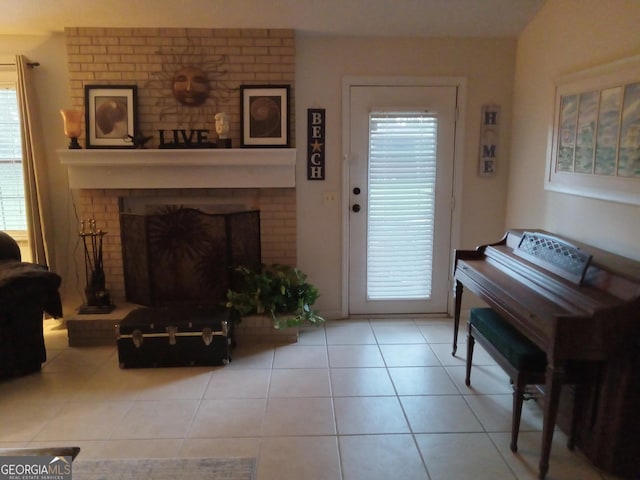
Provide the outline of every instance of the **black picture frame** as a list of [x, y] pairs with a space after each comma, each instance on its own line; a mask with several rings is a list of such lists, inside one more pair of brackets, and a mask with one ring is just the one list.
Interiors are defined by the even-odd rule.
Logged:
[[288, 148], [290, 144], [290, 128], [289, 124], [290, 112], [290, 85], [241, 85], [241, 147], [246, 148]]
[[86, 148], [135, 148], [132, 139], [135, 135], [137, 116], [137, 85], [85, 85], [84, 89], [85, 99], [85, 108]]

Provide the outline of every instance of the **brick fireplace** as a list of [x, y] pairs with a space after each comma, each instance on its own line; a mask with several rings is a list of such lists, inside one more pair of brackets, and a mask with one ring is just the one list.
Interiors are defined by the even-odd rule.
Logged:
[[[214, 113], [227, 112], [230, 122], [229, 136], [235, 148], [241, 143], [240, 85], [286, 84], [290, 86], [290, 137], [295, 147], [295, 32], [290, 29], [122, 28], [67, 27], [65, 31], [71, 107], [85, 108], [84, 86], [89, 85], [137, 85], [137, 128], [139, 133], [153, 136], [144, 149], [137, 150], [99, 149], [59, 151], [60, 162], [67, 167], [78, 219], [95, 218], [97, 227], [108, 233], [104, 238], [104, 263], [107, 287], [116, 306], [125, 301], [125, 292], [120, 224], [120, 213], [133, 200], [155, 202], [167, 199], [180, 204], [238, 204], [261, 211], [261, 248], [263, 263], [296, 264], [296, 230], [295, 149], [205, 149], [185, 150], [159, 149], [159, 130], [183, 129], [187, 130], [208, 129], [214, 138]], [[199, 108], [181, 107], [172, 96], [172, 80], [174, 73], [187, 66], [195, 66], [207, 72], [211, 90], [206, 102]], [[109, 338], [114, 322], [104, 318], [91, 326], [86, 317], [67, 319], [71, 344], [71, 326], [82, 321], [84, 330], [104, 329], [104, 333], [88, 334], [88, 345], [101, 335]], [[85, 277], [81, 266], [78, 277]]]
[[[240, 207], [245, 210], [260, 210], [262, 262], [296, 265], [296, 232], [295, 149], [226, 149], [164, 150], [150, 149], [146, 150], [58, 150], [60, 162], [67, 167], [70, 187], [73, 191], [79, 219], [95, 218], [97, 228], [106, 231], [103, 250], [106, 285], [116, 306], [125, 303], [125, 289], [121, 235], [120, 213], [125, 209], [132, 209], [135, 204], [166, 203], [196, 206], [203, 205]], [[74, 317], [67, 321], [70, 344], [74, 344], [72, 330], [82, 321], [82, 342], [74, 345], [102, 343], [113, 337], [113, 318], [88, 315]], [[114, 319], [123, 313], [116, 311]]]
[[[229, 205], [246, 210], [259, 210], [261, 221], [261, 249], [263, 263], [296, 264], [296, 207], [295, 184], [295, 150], [291, 149], [201, 150], [59, 150], [60, 162], [68, 168], [70, 186], [74, 191], [79, 219], [95, 218], [97, 227], [108, 233], [104, 238], [104, 263], [107, 285], [114, 302], [121, 302], [125, 300], [120, 214], [123, 208], [130, 211], [133, 203], [155, 203], [163, 202], [185, 205]], [[202, 184], [208, 184], [211, 188], [204, 188]]]

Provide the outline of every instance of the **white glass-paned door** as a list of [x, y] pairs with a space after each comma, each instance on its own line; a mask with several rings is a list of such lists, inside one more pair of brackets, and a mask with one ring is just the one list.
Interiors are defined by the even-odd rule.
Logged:
[[446, 313], [450, 288], [448, 284], [450, 272], [453, 169], [457, 90], [456, 86], [404, 85], [352, 85], [349, 89], [349, 133], [348, 166], [349, 170], [348, 265], [348, 307], [350, 315]]
[[369, 122], [369, 161], [367, 259], [367, 297], [371, 300], [400, 299], [430, 299], [432, 291], [433, 231], [434, 223], [437, 141], [437, 117], [431, 114], [420, 112], [371, 112]]

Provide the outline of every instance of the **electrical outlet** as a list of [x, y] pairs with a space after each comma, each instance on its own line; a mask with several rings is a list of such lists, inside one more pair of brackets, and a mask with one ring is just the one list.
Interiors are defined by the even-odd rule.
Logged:
[[337, 200], [337, 193], [332, 191], [328, 192], [324, 192], [324, 205], [327, 206], [334, 205]]

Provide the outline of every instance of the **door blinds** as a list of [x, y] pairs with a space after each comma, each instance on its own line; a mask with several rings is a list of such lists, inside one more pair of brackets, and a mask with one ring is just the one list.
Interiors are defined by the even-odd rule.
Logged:
[[368, 210], [367, 239], [367, 298], [371, 300], [410, 299], [427, 299], [431, 297], [436, 175], [437, 116], [423, 112], [377, 113], [370, 113], [369, 134]]

